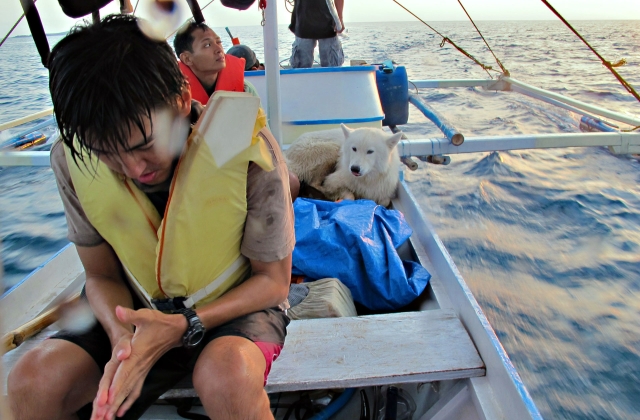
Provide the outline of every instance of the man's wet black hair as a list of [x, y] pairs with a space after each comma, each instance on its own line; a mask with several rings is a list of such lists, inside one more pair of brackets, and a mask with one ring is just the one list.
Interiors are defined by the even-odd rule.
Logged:
[[[137, 18], [127, 15], [109, 15], [97, 24], [87, 24], [74, 27], [52, 50], [49, 63], [50, 76], [49, 85], [56, 119], [62, 139], [69, 148], [75, 161], [83, 149], [91, 154], [93, 149], [114, 153], [120, 148], [126, 148], [133, 127], [137, 127], [143, 133], [144, 141], [148, 141], [144, 126], [145, 117], [150, 119], [152, 111], [165, 106], [176, 106], [182, 99], [182, 94], [187, 87], [187, 83], [167, 42], [149, 39], [139, 30]], [[74, 146], [74, 138], [78, 139], [80, 147]]]
[[197, 23], [192, 19], [180, 28], [175, 37], [173, 42], [176, 55], [179, 57], [182, 52], [187, 51], [193, 53], [193, 46], [194, 38], [193, 33], [196, 29], [200, 29], [204, 31], [210, 28], [204, 23]]

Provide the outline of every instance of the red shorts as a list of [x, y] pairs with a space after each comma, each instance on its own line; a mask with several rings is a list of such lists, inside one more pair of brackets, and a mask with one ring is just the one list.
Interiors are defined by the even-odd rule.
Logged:
[[268, 375], [271, 369], [273, 363], [277, 358], [279, 356], [283, 346], [274, 343], [264, 342], [255, 342], [262, 352], [265, 358], [266, 363], [266, 367], [264, 373], [264, 384], [266, 385]]

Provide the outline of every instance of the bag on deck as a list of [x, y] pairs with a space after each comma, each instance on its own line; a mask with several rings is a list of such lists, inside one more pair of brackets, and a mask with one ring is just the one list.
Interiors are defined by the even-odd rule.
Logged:
[[401, 260], [396, 250], [413, 232], [399, 211], [387, 209], [369, 200], [344, 201], [339, 203], [299, 198], [294, 202], [296, 244], [293, 254], [293, 274], [303, 275], [311, 279], [336, 277], [349, 288], [355, 301], [372, 310], [392, 310], [407, 305], [422, 293], [431, 277], [427, 270], [415, 262]]

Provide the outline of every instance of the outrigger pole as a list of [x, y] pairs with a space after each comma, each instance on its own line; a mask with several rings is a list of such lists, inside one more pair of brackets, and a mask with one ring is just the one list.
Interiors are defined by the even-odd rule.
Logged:
[[265, 73], [267, 90], [266, 93], [267, 99], [266, 109], [270, 130], [281, 146], [283, 140], [282, 135], [281, 120], [282, 122], [281, 111], [280, 80], [280, 65], [278, 43], [277, 12], [277, 0], [260, 0], [259, 6], [263, 12], [263, 39], [265, 59]]

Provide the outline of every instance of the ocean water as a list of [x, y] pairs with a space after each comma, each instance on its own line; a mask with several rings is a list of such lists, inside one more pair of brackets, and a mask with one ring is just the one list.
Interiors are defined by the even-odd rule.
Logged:
[[[431, 220], [492, 324], [545, 418], [592, 419], [640, 419], [640, 165], [634, 156], [616, 156], [603, 148], [573, 148], [454, 155], [449, 166], [423, 164], [414, 172], [406, 171], [406, 177], [424, 212]], [[623, 113], [640, 117], [640, 104], [624, 90], [591, 52], [559, 22], [478, 22], [479, 27], [512, 76], [527, 83]], [[0, 168], [0, 231], [6, 283], [12, 285], [65, 245], [66, 223], [52, 174], [49, 168]], [[444, 115], [466, 136], [563, 132], [577, 132], [579, 116], [511, 92], [487, 92], [477, 88], [421, 90], [420, 95]], [[440, 39], [419, 22], [348, 24], [349, 35], [343, 42], [346, 59], [362, 59], [375, 63], [389, 58], [407, 67], [410, 79], [459, 78], [484, 78], [487, 73], [450, 46], [440, 47]], [[42, 67], [30, 37], [11, 38], [0, 50], [0, 123], [50, 107], [46, 72]], [[624, 57], [629, 63], [618, 70], [636, 89], [640, 88], [640, 21], [580, 21], [574, 25], [610, 62]], [[467, 22], [437, 22], [433, 25], [487, 65], [495, 64], [473, 27]], [[441, 137], [437, 129], [418, 112], [411, 108], [410, 123], [404, 130], [410, 138]], [[261, 27], [238, 27], [232, 32], [263, 58]], [[282, 26], [280, 56], [285, 60], [294, 37]], [[52, 45], [61, 37], [51, 36]], [[0, 141], [11, 134], [2, 133]]]

